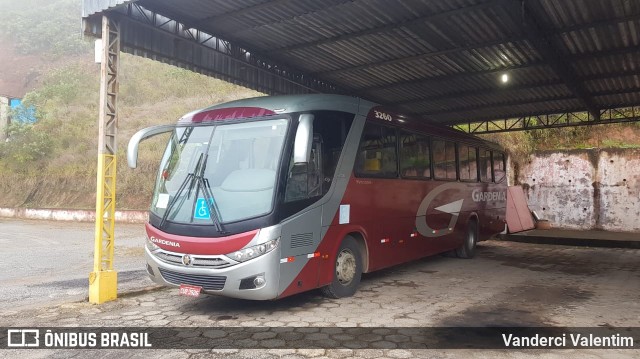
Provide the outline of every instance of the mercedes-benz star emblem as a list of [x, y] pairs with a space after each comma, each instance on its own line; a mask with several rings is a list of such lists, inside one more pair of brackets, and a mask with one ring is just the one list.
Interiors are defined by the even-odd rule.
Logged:
[[190, 255], [186, 254], [182, 256], [182, 263], [186, 266], [190, 265], [192, 262], [192, 257]]

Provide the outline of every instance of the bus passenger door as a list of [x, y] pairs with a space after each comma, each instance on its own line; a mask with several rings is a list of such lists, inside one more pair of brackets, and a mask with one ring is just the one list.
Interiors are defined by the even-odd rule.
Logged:
[[[316, 288], [319, 280], [318, 273], [320, 258], [314, 254], [320, 242], [321, 232], [321, 224], [319, 220], [322, 215], [322, 206], [316, 206], [304, 212], [294, 214], [290, 219], [283, 223], [281, 238], [282, 242], [280, 270], [281, 276], [281, 291], [286, 290], [282, 295], [288, 295]], [[310, 206], [321, 197], [323, 180], [322, 165], [322, 140], [320, 136], [314, 135], [307, 163], [291, 163], [285, 191], [285, 205], [294, 209], [298, 208], [301, 210]]]
[[318, 273], [320, 258], [315, 256], [315, 252], [320, 240], [321, 233], [320, 230], [321, 226], [318, 220], [322, 214], [322, 207], [320, 206], [299, 214], [283, 224], [281, 235], [282, 242], [280, 268], [280, 281], [281, 291], [287, 289], [286, 295], [292, 294], [316, 288], [318, 285]]

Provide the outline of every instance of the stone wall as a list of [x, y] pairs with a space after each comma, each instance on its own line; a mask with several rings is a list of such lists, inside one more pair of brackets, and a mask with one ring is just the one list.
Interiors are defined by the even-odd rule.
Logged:
[[528, 163], [520, 166], [516, 182], [523, 186], [531, 209], [540, 213], [543, 218], [548, 219], [555, 228], [588, 230], [593, 229], [628, 232], [640, 232], [640, 149], [590, 149], [586, 150], [539, 152], [531, 156]]

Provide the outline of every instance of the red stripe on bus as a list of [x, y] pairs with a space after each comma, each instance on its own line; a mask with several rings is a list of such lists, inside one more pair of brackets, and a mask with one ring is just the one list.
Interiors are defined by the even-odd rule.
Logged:
[[257, 235], [258, 230], [251, 231], [224, 237], [213, 238], [193, 237], [179, 235], [175, 235], [163, 232], [152, 226], [146, 222], [146, 231], [149, 238], [153, 237], [162, 241], [153, 241], [156, 245], [165, 250], [173, 252], [182, 253], [210, 255], [228, 254], [243, 248]]

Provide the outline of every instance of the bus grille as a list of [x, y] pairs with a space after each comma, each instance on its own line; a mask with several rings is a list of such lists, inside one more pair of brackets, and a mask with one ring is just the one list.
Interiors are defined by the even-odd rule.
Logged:
[[[212, 257], [203, 257], [195, 255], [191, 255], [193, 260], [191, 265], [195, 267], [218, 269], [225, 268], [231, 266], [232, 264], [222, 258]], [[165, 262], [176, 265], [183, 266], [182, 259], [182, 254], [178, 254], [168, 253], [160, 250], [153, 253], [156, 257]]]
[[181, 273], [159, 268], [162, 276], [168, 282], [176, 285], [185, 284], [199, 286], [206, 290], [223, 290], [226, 280], [226, 276], [213, 276]]

